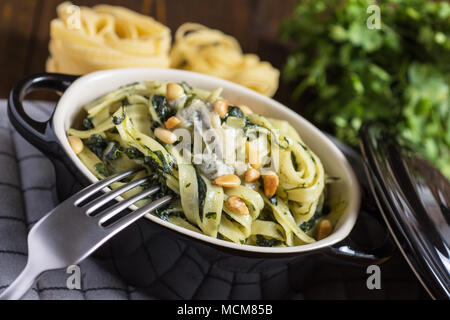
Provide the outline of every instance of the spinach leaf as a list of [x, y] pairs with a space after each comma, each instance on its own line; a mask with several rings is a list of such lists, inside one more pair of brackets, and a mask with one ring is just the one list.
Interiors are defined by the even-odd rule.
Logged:
[[239, 107], [235, 106], [229, 106], [228, 111], [222, 119], [222, 123], [229, 117], [244, 118], [244, 115], [242, 111]]
[[256, 243], [258, 246], [267, 247], [272, 247], [277, 245], [281, 243], [281, 241], [276, 239], [269, 239], [261, 235], [256, 235]]
[[200, 220], [203, 221], [203, 211], [204, 203], [206, 195], [207, 188], [205, 183], [199, 174], [197, 172], [198, 195], [199, 197], [199, 212]]
[[184, 104], [184, 108], [188, 107], [189, 106], [190, 106], [193, 101], [197, 96], [195, 94], [192, 94], [188, 95]]
[[300, 228], [305, 232], [306, 232], [312, 229], [317, 223], [320, 218], [324, 216], [329, 214], [330, 210], [330, 208], [328, 204], [325, 204], [322, 209], [321, 211], [317, 210], [314, 214], [309, 220], [304, 222], [301, 225], [300, 223]]
[[92, 119], [87, 117], [84, 120], [83, 118], [82, 126], [83, 124], [83, 128], [87, 130], [95, 128], [94, 127], [94, 126], [92, 122]]
[[171, 166], [166, 160], [163, 155], [161, 151], [153, 151], [149, 150], [149, 156], [145, 156], [144, 159], [144, 163], [150, 167], [156, 172], [157, 172], [162, 175], [163, 173], [172, 174], [171, 167]]
[[121, 102], [122, 106], [123, 107], [127, 106], [131, 104], [128, 98], [129, 97], [125, 97]]
[[95, 170], [100, 174], [106, 177], [108, 176], [108, 172], [104, 164], [105, 163], [97, 163], [95, 166]]
[[153, 214], [165, 221], [170, 221], [168, 220], [172, 217], [184, 217], [184, 213], [180, 211], [173, 211], [173, 208], [169, 207], [165, 207], [159, 208], [153, 211]]
[[183, 89], [185, 93], [185, 94], [189, 94], [192, 93], [193, 89], [187, 82], [183, 81], [180, 84], [180, 85]]
[[[245, 133], [247, 134], [248, 130], [251, 130], [256, 128], [260, 126], [252, 122], [247, 118], [249, 117], [245, 117], [245, 121], [244, 132]], [[256, 135], [256, 130], [254, 131], [249, 131], [253, 134]]]
[[115, 116], [114, 115], [112, 120], [115, 125], [119, 125], [125, 118], [125, 111], [122, 107], [122, 114], [121, 118], [119, 118]]
[[105, 149], [103, 153], [103, 158], [106, 160], [115, 160], [119, 157], [122, 152], [122, 150], [121, 150], [118, 142], [116, 141], [110, 141]]
[[165, 121], [176, 113], [169, 105], [167, 100], [165, 96], [161, 95], [154, 95], [152, 98], [152, 104], [158, 116], [162, 122], [166, 122]]
[[138, 149], [134, 147], [130, 147], [130, 148], [125, 149], [124, 153], [126, 154], [128, 158], [133, 160], [135, 159], [139, 159], [144, 158], [144, 154], [138, 150]]
[[89, 139], [85, 140], [84, 143], [89, 149], [101, 159], [104, 151], [108, 145], [108, 140], [103, 138], [101, 135], [97, 134], [92, 134]]
[[161, 125], [159, 122], [155, 121], [152, 120], [151, 123], [151, 128], [154, 129], [160, 127]]
[[205, 217], [208, 219], [216, 219], [217, 217], [217, 213], [215, 212], [209, 212], [205, 214]]

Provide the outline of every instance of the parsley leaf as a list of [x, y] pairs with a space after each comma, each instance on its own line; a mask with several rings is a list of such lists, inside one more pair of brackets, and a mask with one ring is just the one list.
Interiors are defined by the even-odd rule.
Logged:
[[394, 5], [386, 0], [375, 2], [381, 8], [381, 29], [369, 29], [367, 23], [372, 14], [366, 12], [371, 1], [302, 0], [298, 2], [292, 16], [284, 21], [280, 28], [281, 38], [293, 45], [282, 72], [282, 79], [295, 88], [292, 96], [294, 100], [309, 101], [304, 115], [320, 126], [329, 130], [341, 140], [357, 147], [359, 138], [358, 132], [363, 123], [374, 120], [383, 122], [403, 138], [410, 142], [450, 179], [450, 63], [450, 5], [447, 1], [407, 0], [397, 0]]

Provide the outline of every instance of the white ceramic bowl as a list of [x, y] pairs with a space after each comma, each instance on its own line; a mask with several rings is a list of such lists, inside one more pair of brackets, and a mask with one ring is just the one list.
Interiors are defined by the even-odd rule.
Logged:
[[165, 227], [194, 238], [216, 245], [232, 249], [263, 253], [275, 254], [279, 253], [292, 254], [308, 252], [330, 246], [342, 240], [348, 236], [354, 225], [358, 215], [360, 203], [360, 194], [359, 185], [352, 169], [345, 157], [337, 147], [317, 128], [298, 114], [278, 102], [237, 84], [213, 77], [191, 72], [169, 69], [131, 68], [95, 72], [81, 77], [71, 84], [59, 100], [52, 121], [53, 130], [66, 153], [77, 167], [90, 181], [94, 182], [98, 180], [83, 164], [72, 150], [68, 142], [66, 133], [73, 123], [83, 105], [122, 86], [133, 82], [147, 80], [167, 80], [176, 82], [187, 81], [191, 86], [208, 90], [213, 90], [219, 87], [223, 88], [222, 96], [237, 104], [244, 104], [249, 106], [257, 113], [279, 119], [287, 120], [299, 133], [306, 143], [318, 156], [322, 161], [326, 172], [331, 176], [340, 177], [342, 182], [331, 185], [330, 191], [334, 196], [338, 196], [347, 204], [332, 234], [326, 238], [311, 244], [292, 247], [262, 247], [237, 244], [203, 235], [175, 225], [165, 221], [151, 214], [147, 214], [146, 218]]

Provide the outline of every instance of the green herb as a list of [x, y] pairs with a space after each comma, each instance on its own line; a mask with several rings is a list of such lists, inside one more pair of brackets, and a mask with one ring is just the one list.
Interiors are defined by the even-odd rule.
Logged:
[[109, 141], [98, 134], [92, 134], [89, 139], [85, 140], [84, 143], [93, 153], [97, 155], [97, 157], [102, 158], [103, 153], [106, 148], [108, 145]]
[[257, 127], [258, 127], [258, 125], [252, 122], [247, 118], [249, 117], [245, 117], [245, 124], [244, 131], [246, 134], [248, 130], [253, 129]]
[[209, 212], [205, 214], [205, 217], [208, 219], [216, 219], [217, 217], [217, 213], [215, 212]]
[[160, 174], [162, 175], [163, 173], [172, 174], [171, 167], [167, 162], [163, 155], [161, 151], [152, 151], [148, 148], [149, 154], [149, 156], [145, 156], [144, 159], [144, 163], [149, 166]]
[[115, 116], [114, 115], [112, 120], [115, 125], [119, 125], [125, 118], [125, 111], [123, 107], [122, 110], [122, 114], [121, 118], [119, 118]]
[[115, 116], [114, 115], [112, 120], [115, 125], [119, 125], [124, 119], [125, 118], [119, 118]]
[[103, 153], [103, 158], [106, 160], [116, 160], [120, 155], [122, 151], [120, 150], [119, 143], [116, 141], [110, 141], [107, 146]]
[[229, 214], [224, 211], [222, 212], [222, 216], [225, 216], [228, 220], [233, 221], [235, 220], [229, 215]]
[[203, 216], [201, 212], [203, 211], [203, 208], [206, 195], [207, 189], [206, 185], [202, 178], [198, 173], [197, 175], [198, 193], [199, 200], [199, 204], [200, 220], [203, 221]]
[[228, 109], [228, 111], [222, 119], [222, 123], [229, 117], [244, 118], [244, 115], [242, 111], [239, 107], [235, 106], [230, 106]]
[[174, 208], [169, 205], [169, 206], [164, 207], [155, 209], [153, 212], [153, 214], [165, 221], [170, 221], [168, 220], [172, 217], [184, 217], [184, 213], [180, 211], [179, 211], [175, 208]]
[[316, 219], [312, 219], [311, 217], [311, 219], [302, 223], [301, 223], [300, 227], [302, 231], [306, 232], [310, 230], [314, 227], [316, 223]]
[[[447, 1], [405, 0], [388, 1], [350, 0], [343, 1], [327, 0], [303, 0], [298, 2], [292, 17], [283, 22], [280, 31], [283, 40], [296, 44], [287, 59], [282, 74], [283, 80], [295, 85], [293, 92], [294, 99], [307, 100], [306, 116], [322, 127], [330, 129], [338, 138], [354, 146], [358, 145], [358, 131], [364, 122], [375, 120], [385, 123], [401, 136], [414, 144], [417, 149], [446, 175], [450, 176], [450, 5]], [[381, 15], [381, 29], [369, 29], [367, 23], [373, 13], [367, 13], [368, 6], [375, 3], [379, 6]]]
[[258, 246], [267, 247], [272, 247], [281, 243], [281, 241], [276, 239], [269, 239], [261, 235], [256, 235], [256, 243]]
[[87, 117], [85, 119], [84, 118], [82, 123], [83, 127], [83, 128], [87, 129], [87, 130], [95, 128], [94, 127], [94, 126], [92, 122], [92, 119]]
[[125, 97], [121, 102], [121, 103], [123, 107], [126, 106], [130, 105], [131, 104], [128, 98], [129, 97]]
[[183, 81], [180, 84], [180, 85], [183, 89], [185, 93], [185, 94], [189, 94], [192, 93], [193, 89], [187, 82]]
[[185, 108], [191, 105], [192, 101], [197, 97], [195, 94], [190, 94], [192, 95], [188, 95], [184, 104], [184, 108]]
[[284, 135], [284, 139], [288, 146], [290, 146], [292, 144], [292, 140], [289, 138], [285, 136]]
[[152, 104], [158, 116], [162, 122], [164, 122], [169, 118], [175, 114], [175, 110], [172, 110], [172, 109], [169, 105], [167, 100], [165, 96], [161, 95], [154, 95], [152, 98]]
[[305, 232], [306, 232], [312, 229], [317, 223], [320, 218], [324, 216], [329, 214], [330, 210], [330, 209], [329, 205], [325, 204], [321, 210], [316, 210], [316, 211], [312, 217], [307, 221], [306, 221], [301, 224], [300, 223], [300, 228]]
[[107, 175], [108, 177], [108, 173], [106, 168], [104, 164], [102, 163], [97, 163], [95, 166], [95, 170], [100, 174], [106, 177]]
[[124, 153], [126, 154], [128, 158], [133, 160], [135, 159], [144, 158], [144, 154], [137, 149], [138, 148], [132, 147], [130, 148], [125, 149]]
[[295, 155], [292, 151], [291, 154], [291, 160], [293, 164], [294, 169], [297, 170], [299, 169], [298, 163]]
[[306, 151], [308, 151], [308, 150], [307, 146], [306, 146], [300, 142], [298, 142], [301, 147]]

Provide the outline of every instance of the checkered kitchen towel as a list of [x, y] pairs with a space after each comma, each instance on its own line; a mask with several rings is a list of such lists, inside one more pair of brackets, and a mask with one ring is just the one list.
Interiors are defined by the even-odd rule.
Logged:
[[[80, 263], [82, 278], [80, 290], [67, 288], [66, 281], [70, 275], [64, 270], [46, 272], [24, 298], [31, 299], [232, 299], [248, 298], [252, 299], [273, 298], [313, 299], [322, 298], [339, 299], [370, 298], [427, 298], [424, 292], [403, 260], [398, 254], [382, 266], [382, 290], [368, 290], [366, 286], [366, 267], [348, 265], [320, 256], [306, 257], [299, 261], [293, 260], [277, 262], [256, 259], [252, 260], [223, 255], [209, 248], [200, 249], [172, 236], [146, 220], [142, 219], [111, 241], [95, 255]], [[7, 117], [5, 100], [0, 100], [0, 292], [7, 287], [25, 266], [27, 255], [26, 236], [32, 225], [56, 205], [54, 169], [50, 161], [21, 137], [11, 126]], [[27, 109], [39, 120], [44, 120], [51, 112], [54, 104], [35, 101], [27, 104]], [[358, 223], [362, 234], [371, 235], [372, 223], [361, 218]]]

